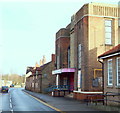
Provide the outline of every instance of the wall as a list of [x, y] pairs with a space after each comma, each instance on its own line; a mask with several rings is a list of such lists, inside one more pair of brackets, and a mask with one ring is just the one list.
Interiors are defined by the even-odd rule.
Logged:
[[[117, 18], [118, 16], [118, 12], [117, 5], [112, 5], [95, 3], [91, 3], [89, 4], [85, 4], [74, 16], [75, 19], [74, 24], [74, 35], [75, 36], [71, 35], [71, 41], [74, 37], [75, 41], [75, 42], [71, 43], [69, 43], [73, 46], [72, 44], [74, 43], [74, 44], [76, 51], [74, 51], [74, 58], [70, 57], [73, 59], [75, 59], [74, 63], [76, 69], [75, 76], [75, 89], [77, 89], [77, 85], [78, 67], [78, 45], [81, 44], [82, 44], [82, 62], [81, 69], [80, 69], [82, 73], [82, 91], [102, 91], [102, 89], [100, 85], [97, 87], [93, 87], [92, 84], [93, 81], [92, 80], [94, 77], [94, 69], [101, 69], [102, 67], [102, 66], [97, 60], [98, 55], [99, 55], [108, 50], [114, 46], [118, 44], [118, 26], [117, 22], [118, 22]], [[108, 46], [105, 45], [104, 39], [105, 35], [104, 26], [104, 20], [107, 19], [112, 19], [113, 21], [112, 26], [113, 24], [112, 31], [112, 45]], [[97, 73], [97, 77], [101, 77], [102, 75], [102, 70], [100, 73], [100, 70], [98, 75]], [[113, 11], [112, 14], [109, 10]], [[71, 52], [73, 49], [72, 47], [72, 49]]]
[[55, 85], [56, 81], [55, 83], [56, 79], [56, 76], [54, 75], [52, 75], [52, 71], [53, 71], [55, 67], [54, 66], [54, 62], [48, 62], [50, 63], [46, 64], [47, 65], [43, 68], [41, 74], [42, 72], [42, 92], [45, 93], [46, 93], [46, 88], [51, 87], [49, 86]]
[[[56, 47], [56, 65], [58, 69], [63, 68], [67, 68], [68, 66], [68, 58], [67, 60], [68, 56], [67, 58], [68, 52], [68, 48], [70, 45], [70, 43], [69, 30], [64, 28], [65, 29], [60, 29], [56, 34], [56, 43], [55, 41]], [[59, 60], [58, 58], [59, 56]]]
[[[104, 93], [109, 92], [114, 92], [119, 93], [120, 91], [120, 86], [119, 88], [116, 84], [116, 74], [117, 76], [116, 71], [116, 58], [118, 57], [120, 57], [120, 55], [118, 56], [116, 57], [116, 56], [109, 58], [105, 59], [104, 62]], [[108, 59], [112, 59], [113, 67], [113, 71], [112, 69], [113, 73], [113, 85], [112, 86], [108, 86], [108, 72], [107, 74], [108, 70], [107, 72], [108, 68], [107, 69], [108, 66], [107, 65]], [[119, 96], [115, 97], [109, 96], [108, 99], [111, 100], [109, 99], [113, 100], [117, 100], [115, 101], [120, 100], [120, 97]], [[108, 102], [108, 104], [116, 104], [118, 103]]]

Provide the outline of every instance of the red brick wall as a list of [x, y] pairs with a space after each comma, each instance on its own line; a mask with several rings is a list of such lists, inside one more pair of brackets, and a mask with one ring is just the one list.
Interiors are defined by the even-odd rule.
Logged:
[[[101, 95], [94, 96], [96, 95], [94, 94], [89, 93], [91, 94], [87, 93], [89, 94], [79, 93], [74, 92], [74, 95], [73, 95], [75, 99], [81, 100], [90, 99], [94, 100], [95, 99], [103, 99], [103, 96]], [[96, 94], [97, 94], [97, 93], [96, 92]]]
[[56, 34], [56, 57], [59, 56], [60, 69], [61, 68], [67, 68], [68, 66], [68, 61], [67, 57], [68, 53], [68, 47], [70, 46], [70, 42], [69, 31], [68, 29], [60, 29]]

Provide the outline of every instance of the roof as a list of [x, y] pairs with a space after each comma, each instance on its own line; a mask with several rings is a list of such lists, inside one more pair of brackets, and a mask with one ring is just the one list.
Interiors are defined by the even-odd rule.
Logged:
[[42, 71], [47, 65], [51, 63], [51, 61], [47, 63], [42, 65], [41, 67], [40, 65]]
[[43, 66], [37, 67], [36, 68], [31, 70], [32, 74], [32, 75], [28, 76], [31, 77], [36, 75], [36, 72], [37, 70], [40, 75], [42, 71], [48, 64], [52, 63], [51, 62], [51, 61], [47, 63], [42, 65]]
[[107, 51], [99, 56], [97, 57], [99, 58], [113, 54], [118, 53], [120, 52], [120, 44], [118, 44], [118, 45]]
[[34, 67], [27, 67], [26, 73], [27, 75], [27, 73], [32, 71]]

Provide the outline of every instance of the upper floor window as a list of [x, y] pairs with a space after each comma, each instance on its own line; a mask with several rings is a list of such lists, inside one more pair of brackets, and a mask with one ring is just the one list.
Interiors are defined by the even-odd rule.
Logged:
[[36, 75], [38, 75], [38, 71], [36, 71]]
[[112, 64], [112, 59], [109, 59], [108, 62], [108, 85], [113, 85], [113, 77]]
[[120, 28], [120, 18], [118, 21], [118, 25]]
[[61, 57], [57, 56], [57, 63], [56, 61], [57, 65], [57, 69], [61, 68], [60, 67], [60, 61], [59, 63], [60, 59], [60, 58]]
[[78, 67], [80, 70], [81, 66], [81, 44], [79, 44], [78, 47]]
[[70, 46], [68, 49], [68, 68], [70, 68]]
[[36, 71], [36, 78], [37, 80], [38, 72], [38, 71]]
[[117, 60], [117, 85], [120, 85], [120, 57], [118, 57]]
[[105, 20], [105, 44], [110, 45], [112, 44], [112, 20]]

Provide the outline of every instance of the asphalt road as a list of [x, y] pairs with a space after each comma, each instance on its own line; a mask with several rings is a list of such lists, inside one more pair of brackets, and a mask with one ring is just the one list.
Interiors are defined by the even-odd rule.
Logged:
[[[13, 113], [17, 111], [55, 111], [55, 110], [45, 105], [39, 101], [29, 95], [22, 91], [22, 88], [10, 88], [9, 91], [9, 93], [4, 93], [0, 95], [0, 99], [2, 104], [2, 111], [9, 111]], [[57, 113], [59, 112], [54, 112]]]

